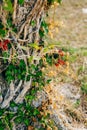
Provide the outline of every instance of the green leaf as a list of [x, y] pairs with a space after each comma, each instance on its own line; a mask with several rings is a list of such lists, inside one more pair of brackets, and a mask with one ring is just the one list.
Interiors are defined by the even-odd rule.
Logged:
[[24, 60], [20, 60], [19, 68], [21, 68], [25, 69], [26, 67]]
[[12, 28], [13, 32], [17, 33], [15, 32], [17, 32], [17, 28], [15, 27]]
[[78, 98], [74, 105], [76, 109], [77, 108], [78, 108], [80, 104], [80, 100]]
[[32, 89], [31, 91], [31, 95], [35, 95], [35, 94], [37, 91], [37, 89]]
[[7, 117], [9, 121], [16, 115], [13, 113], [8, 112]]
[[87, 94], [87, 83], [83, 83], [82, 87], [81, 88], [82, 91]]
[[42, 71], [37, 71], [36, 73], [36, 77], [38, 77], [42, 76]]
[[17, 74], [18, 72], [18, 70], [16, 69], [14, 69], [14, 73]]
[[44, 37], [44, 31], [39, 30], [39, 34], [41, 38]]
[[4, 127], [2, 126], [0, 126], [0, 130], [4, 130]]
[[29, 119], [27, 118], [23, 120], [25, 121], [24, 122], [27, 127], [29, 124]]
[[30, 75], [28, 75], [26, 81], [29, 81], [30, 79]]
[[41, 27], [42, 25], [45, 29], [46, 28], [48, 27], [47, 23], [43, 20], [41, 24]]
[[36, 23], [33, 19], [31, 22], [31, 26], [35, 26], [36, 24]]
[[41, 37], [45, 36], [43, 35], [48, 33], [48, 24], [43, 20], [41, 24], [41, 27], [43, 28], [43, 32], [41, 29], [40, 31], [42, 31], [38, 33], [42, 33], [43, 36]]
[[48, 4], [50, 5], [56, 1], [57, 2], [60, 4], [62, 1], [63, 0], [48, 0]]
[[34, 71], [36, 67], [35, 66], [33, 63], [30, 67], [31, 67], [32, 71]]
[[19, 4], [22, 5], [24, 4], [24, 0], [18, 0]]
[[5, 37], [7, 31], [5, 30], [0, 29], [0, 35], [1, 37]]
[[12, 75], [12, 73], [9, 69], [8, 71], [6, 71], [5, 75], [8, 76]]
[[7, 81], [10, 82], [15, 79], [14, 78], [12, 75], [11, 76], [10, 74], [7, 78]]
[[17, 76], [20, 81], [21, 79], [21, 75], [20, 74]]
[[0, 116], [2, 116], [4, 112], [4, 110], [2, 109], [0, 109]]
[[4, 3], [4, 4], [3, 8], [8, 11], [8, 12], [13, 13], [13, 7], [11, 1], [12, 0], [5, 0]]
[[12, 71], [13, 69], [14, 71], [15, 67], [13, 64], [10, 64], [8, 68], [8, 69]]
[[12, 18], [8, 18], [7, 20], [7, 24], [11, 27], [12, 27]]
[[63, 1], [61, 0], [57, 0], [58, 3], [61, 3]]
[[20, 115], [19, 117], [16, 117], [14, 121], [17, 123], [21, 123], [23, 121], [23, 117], [22, 119]]
[[17, 106], [15, 102], [11, 101], [10, 103], [10, 107], [12, 107], [12, 108], [16, 106]]
[[47, 82], [48, 85], [52, 80], [53, 79], [48, 79]]
[[33, 44], [28, 44], [28, 46], [35, 48], [37, 51], [39, 49], [39, 45], [36, 43], [31, 43]]
[[18, 104], [18, 110], [20, 111], [22, 108], [24, 104], [22, 103], [23, 104]]
[[49, 65], [52, 65], [52, 56], [49, 56], [47, 53], [46, 56], [46, 60]]
[[29, 95], [28, 98], [31, 102], [33, 99], [35, 99], [35, 96], [31, 95]]
[[33, 115], [36, 116], [39, 114], [41, 113], [37, 110], [39, 109], [34, 109]]
[[4, 130], [5, 128], [3, 121], [0, 119], [0, 130]]
[[31, 56], [28, 58], [28, 62], [30, 62], [30, 64], [33, 60], [33, 56]]

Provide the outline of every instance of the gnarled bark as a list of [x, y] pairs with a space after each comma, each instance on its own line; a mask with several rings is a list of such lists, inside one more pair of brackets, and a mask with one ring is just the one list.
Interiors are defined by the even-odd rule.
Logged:
[[[25, 0], [23, 5], [19, 5], [18, 2], [18, 0], [14, 0], [13, 6], [14, 4], [14, 9], [12, 17], [12, 22], [17, 29], [17, 33], [14, 33], [10, 28], [7, 35], [5, 38], [7, 38], [11, 40], [12, 42], [16, 44], [18, 48], [18, 52], [19, 56], [23, 53], [22, 52], [20, 48], [20, 46], [25, 44], [26, 47], [27, 43], [39, 42], [40, 38], [39, 35], [39, 31], [44, 14], [44, 12], [47, 0]], [[26, 85], [22, 82], [18, 84], [14, 82], [11, 83], [9, 87], [8, 88], [5, 84], [5, 94], [3, 90], [3, 86], [4, 78], [2, 81], [2, 86], [0, 86], [1, 91], [1, 95], [2, 101], [0, 103], [2, 108], [9, 106], [10, 101], [13, 100], [18, 103], [23, 100], [23, 99], [25, 95], [29, 90], [32, 83], [31, 80], [27, 83], [26, 84]], [[2, 3], [0, 3], [0, 10], [1, 10], [0, 14], [0, 18], [4, 24], [6, 22], [5, 18], [6, 20], [7, 15], [6, 10], [4, 13], [2, 7]], [[9, 59], [9, 63], [5, 64], [3, 63], [3, 59], [0, 58], [0, 74], [3, 78], [2, 73], [6, 68], [10, 62], [11, 59]], [[36, 23], [32, 26], [32, 22]], [[2, 53], [0, 51], [0, 57]], [[14, 50], [11, 50], [11, 54], [12, 52]], [[28, 54], [29, 56], [29, 52], [27, 52]], [[20, 101], [20, 97], [21, 95], [21, 99]], [[25, 61], [27, 60], [25, 59], [24, 59]]]

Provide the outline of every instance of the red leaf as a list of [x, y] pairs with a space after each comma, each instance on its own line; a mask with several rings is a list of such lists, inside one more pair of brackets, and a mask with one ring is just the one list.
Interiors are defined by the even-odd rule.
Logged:
[[55, 66], [58, 67], [59, 65], [59, 63], [56, 63]]
[[3, 52], [4, 51], [8, 50], [8, 48], [6, 44], [5, 43], [2, 47]]
[[59, 59], [58, 58], [58, 62], [60, 65], [64, 65], [65, 63], [63, 60]]
[[10, 42], [8, 39], [3, 41], [5, 45], [6, 44], [10, 43]]
[[8, 39], [7, 40], [1, 41], [0, 42], [0, 48], [4, 51], [8, 50], [8, 48], [7, 44], [11, 43], [10, 42]]
[[62, 50], [59, 50], [58, 52], [60, 56], [64, 56], [64, 54]]

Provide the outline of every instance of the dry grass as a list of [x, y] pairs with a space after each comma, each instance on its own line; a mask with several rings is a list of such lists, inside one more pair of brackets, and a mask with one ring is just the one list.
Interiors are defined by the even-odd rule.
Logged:
[[[83, 94], [81, 90], [82, 83], [86, 85], [87, 79], [87, 33], [86, 22], [85, 22], [87, 18], [87, 14], [83, 14], [82, 12], [82, 8], [85, 8], [87, 3], [87, 1], [85, 0], [80, 0], [72, 1], [74, 0], [68, 1], [70, 0], [66, 0], [64, 1], [63, 1], [61, 6], [59, 6], [56, 8], [51, 8], [49, 11], [50, 16], [49, 14], [50, 21], [54, 20], [54, 24], [55, 23], [58, 25], [53, 24], [49, 26], [51, 31], [51, 32], [47, 38], [47, 41], [52, 42], [50, 43], [55, 42], [53, 43], [60, 41], [61, 45], [59, 46], [60, 49], [60, 46], [65, 50], [67, 50], [70, 54], [69, 59], [68, 59], [70, 63], [70, 70], [69, 68], [70, 75], [69, 73], [67, 74], [62, 73], [63, 69], [63, 68], [58, 69], [53, 66], [54, 67], [48, 67], [46, 70], [47, 73], [49, 69], [50, 70], [47, 76], [51, 77], [53, 79], [50, 86], [46, 86], [46, 88], [45, 90], [48, 94], [51, 101], [52, 110], [55, 110], [57, 116], [57, 113], [61, 120], [62, 118], [62, 123], [66, 126], [68, 130], [86, 130], [87, 128], [87, 94]], [[71, 86], [73, 83], [73, 87], [77, 89], [77, 94], [79, 91], [80, 99], [75, 102], [73, 102], [65, 97], [64, 93], [61, 93], [60, 88], [66, 83], [67, 83]], [[65, 86], [64, 91], [66, 91], [66, 87]], [[68, 121], [69, 119], [70, 123]], [[58, 24], [61, 23], [60, 25]], [[51, 41], [50, 39], [51, 37]], [[79, 104], [78, 102], [79, 100]]]

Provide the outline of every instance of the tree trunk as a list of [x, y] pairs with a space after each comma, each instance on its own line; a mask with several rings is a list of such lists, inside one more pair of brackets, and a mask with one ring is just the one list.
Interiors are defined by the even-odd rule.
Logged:
[[[13, 14], [13, 22], [17, 28], [18, 29], [18, 33], [17, 35], [18, 41], [24, 42], [25, 41], [32, 43], [35, 41], [38, 41], [39, 39], [39, 32], [41, 21], [43, 17], [44, 13], [44, 8], [46, 4], [46, 0], [25, 0], [24, 5], [22, 6], [16, 4], [16, 1], [18, 0], [15, 0], [15, 10]], [[31, 24], [36, 23], [33, 25]]]
[[[12, 22], [14, 26], [15, 29], [15, 27], [17, 28], [17, 32], [15, 34], [10, 28], [7, 34], [4, 38], [6, 39], [7, 38], [11, 40], [14, 44], [15, 46], [19, 47], [18, 50], [18, 55], [20, 55], [23, 53], [20, 50], [20, 45], [25, 45], [26, 47], [28, 43], [35, 43], [33, 42], [39, 43], [40, 39], [39, 32], [41, 25], [42, 20], [44, 16], [44, 12], [47, 0], [24, 0], [24, 4], [22, 5], [21, 6], [18, 2], [18, 0], [14, 0], [13, 3], [13, 8], [14, 8], [12, 16]], [[22, 102], [25, 95], [30, 88], [32, 81], [32, 79], [30, 79], [30, 81], [26, 83], [23, 83], [23, 81], [20, 81], [18, 84], [15, 80], [15, 82], [11, 82], [10, 86], [8, 88], [6, 83], [4, 83], [5, 82], [3, 77], [4, 73], [3, 72], [7, 67], [8, 66], [6, 62], [6, 64], [4, 64], [2, 59], [0, 59], [0, 79], [3, 79], [1, 83], [0, 81], [0, 93], [2, 93], [0, 97], [0, 101], [1, 107], [2, 108], [9, 106], [10, 101], [13, 100], [17, 103]], [[7, 11], [3, 11], [2, 6], [3, 3], [1, 1], [0, 6], [0, 19], [2, 22], [2, 23], [6, 24], [7, 21], [6, 20], [8, 14]], [[0, 57], [2, 53], [0, 51]], [[3, 86], [3, 82], [4, 84], [4, 88]], [[12, 54], [12, 49], [11, 52]]]

